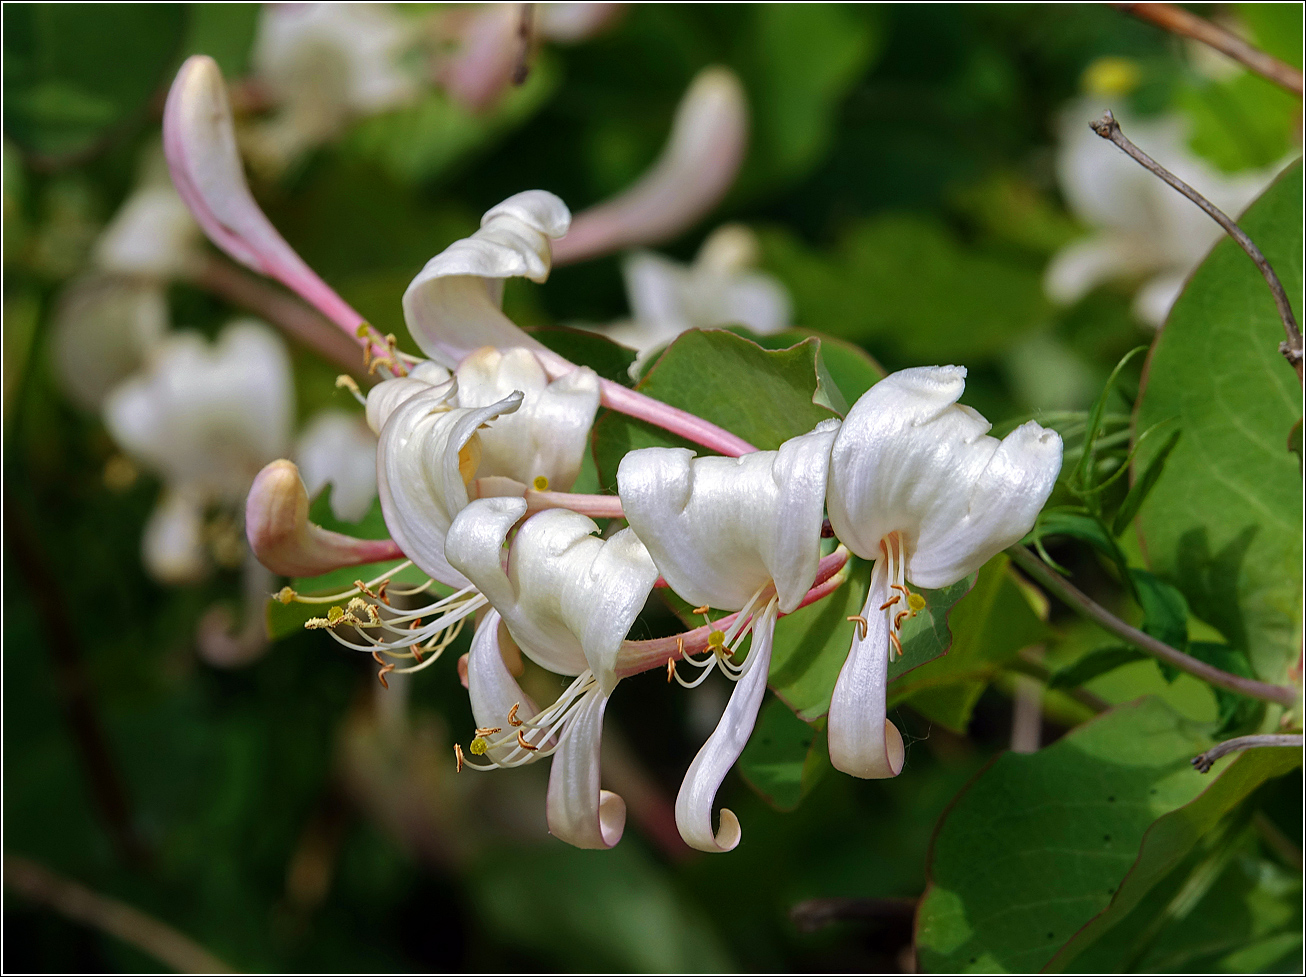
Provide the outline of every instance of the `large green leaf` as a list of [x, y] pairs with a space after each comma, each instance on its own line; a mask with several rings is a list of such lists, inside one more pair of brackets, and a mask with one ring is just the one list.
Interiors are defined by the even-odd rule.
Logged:
[[[1262, 278], [1250, 260], [1230, 240], [1221, 241], [1193, 277], [1153, 346], [1137, 411], [1136, 430], [1144, 430], [1165, 418], [1176, 417], [1183, 433], [1139, 515], [1139, 533], [1150, 569], [1180, 588], [1194, 614], [1219, 630], [1231, 646], [1246, 650], [1259, 677], [1279, 682], [1300, 653], [1302, 556], [1301, 483], [1297, 460], [1287, 449], [1289, 431], [1302, 415], [1301, 388], [1294, 372], [1277, 350], [1284, 332]], [[1240, 223], [1273, 263], [1297, 309], [1302, 309], [1302, 171], [1299, 163], [1281, 177], [1244, 216]], [[1142, 472], [1160, 445], [1149, 442], [1140, 450], [1135, 466]]]
[[[822, 420], [833, 417], [827, 386], [822, 384], [818, 357], [819, 341], [811, 338], [786, 350], [769, 351], [725, 329], [687, 332], [672, 343], [640, 381], [637, 389], [654, 398], [697, 415], [741, 437], [763, 451], [776, 448], [787, 439], [809, 431]], [[611, 411], [598, 419], [593, 432], [593, 451], [603, 487], [615, 490], [617, 466], [628, 451], [647, 446], [685, 446], [705, 451], [648, 424]]]
[[1206, 789], [1191, 802], [1161, 817], [1147, 830], [1136, 861], [1106, 907], [1058, 951], [1049, 969], [1063, 970], [1079, 955], [1125, 918], [1158, 882], [1173, 870], [1203, 838], [1215, 830], [1219, 822], [1264, 782], [1287, 773], [1302, 763], [1301, 749], [1280, 747], [1249, 750], [1224, 763], [1224, 769], [1213, 779], [1199, 784]]
[[739, 774], [770, 804], [780, 811], [794, 810], [829, 765], [820, 763], [815, 753], [826, 750], [825, 740], [778, 699], [771, 699], [761, 709], [754, 729], [738, 762]]
[[1108, 906], [1135, 861], [1141, 843], [1154, 821], [1194, 799], [1211, 782], [1193, 770], [1188, 761], [1208, 744], [1197, 728], [1154, 698], [1111, 710], [1036, 754], [1003, 754], [965, 790], [939, 824], [932, 849], [929, 887], [917, 914], [917, 946], [923, 968], [932, 971], [994, 972], [1038, 970], [1091, 919]]
[[4, 132], [27, 151], [47, 159], [61, 160], [89, 150], [116, 128], [143, 114], [151, 97], [166, 81], [182, 42], [186, 16], [180, 4], [9, 4], [4, 8]]

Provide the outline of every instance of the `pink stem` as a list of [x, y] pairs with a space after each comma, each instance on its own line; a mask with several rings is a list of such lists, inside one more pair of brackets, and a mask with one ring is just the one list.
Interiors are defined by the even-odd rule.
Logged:
[[552, 508], [565, 508], [593, 518], [624, 518], [620, 497], [615, 496], [582, 494], [566, 492], [543, 491], [528, 489], [525, 496], [530, 511]]
[[703, 419], [607, 379], [600, 379], [600, 401], [605, 407], [648, 422], [726, 456], [736, 457], [758, 451], [753, 445], [731, 433]]
[[[687, 655], [699, 654], [707, 649], [709, 636], [713, 630], [728, 630], [742, 612], [736, 612], [709, 624], [680, 634], [651, 640], [623, 642], [617, 673], [618, 677], [624, 678], [667, 665], [667, 661], [676, 661]], [[847, 563], [849, 553], [841, 547], [821, 560], [813, 587], [809, 590], [796, 610], [807, 606], [828, 596], [844, 584], [845, 580], [839, 573]], [[760, 600], [764, 604], [767, 595], [763, 594]]]

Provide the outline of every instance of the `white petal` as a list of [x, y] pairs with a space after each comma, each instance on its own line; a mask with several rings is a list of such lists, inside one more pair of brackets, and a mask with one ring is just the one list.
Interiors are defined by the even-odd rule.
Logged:
[[[492, 608], [477, 627], [468, 657], [467, 682], [470, 704], [476, 724], [481, 728], [498, 728], [502, 731], [487, 738], [493, 740], [500, 738], [504, 732], [511, 734], [512, 728], [508, 718], [516, 706], [516, 715], [524, 720], [535, 716], [539, 711], [533, 700], [520, 688], [503, 661], [499, 640], [500, 615]], [[498, 763], [519, 759], [529, 751], [509, 745], [489, 749], [486, 756]], [[526, 732], [527, 741], [538, 747], [544, 745], [535, 734]]]
[[537, 27], [542, 36], [556, 43], [571, 44], [586, 40], [606, 30], [621, 16], [627, 5], [623, 3], [581, 2], [546, 3], [536, 8]]
[[621, 839], [626, 819], [626, 804], [618, 794], [600, 788], [600, 751], [603, 715], [607, 702], [606, 695], [591, 690], [568, 723], [553, 759], [547, 797], [547, 818], [550, 832], [561, 840], [579, 848], [594, 849], [609, 849]]
[[664, 257], [647, 251], [636, 251], [626, 256], [621, 263], [629, 307], [635, 322], [649, 326], [661, 325], [665, 329], [675, 328], [676, 334], [692, 327], [684, 302], [684, 294], [688, 284], [689, 272], [687, 267]]
[[864, 637], [855, 629], [852, 645], [833, 692], [828, 720], [828, 742], [831, 761], [837, 770], [865, 779], [883, 779], [897, 776], [902, 768], [905, 754], [901, 735], [886, 715], [887, 675], [889, 647], [888, 622], [885, 613], [877, 609], [887, 600], [888, 588], [887, 576], [881, 560], [876, 562], [866, 603], [861, 613], [869, 625]]
[[503, 281], [510, 277], [525, 277], [540, 283], [548, 277], [551, 263], [551, 239], [565, 234], [571, 218], [565, 204], [553, 194], [535, 189], [514, 195], [486, 213], [480, 229], [468, 238], [457, 241], [430, 260], [405, 291], [403, 302], [406, 321], [414, 339], [427, 355], [452, 369], [468, 354], [486, 345], [500, 348], [523, 347], [540, 350], [544, 347], [521, 331], [500, 310]]
[[1044, 275], [1044, 290], [1049, 299], [1058, 304], [1067, 305], [1076, 302], [1101, 283], [1121, 277], [1131, 277], [1151, 263], [1148, 259], [1139, 255], [1133, 240], [1118, 234], [1101, 234], [1068, 244], [1053, 257]]
[[246, 504], [246, 535], [252, 550], [261, 564], [276, 573], [292, 577], [315, 576], [338, 568], [401, 558], [401, 554], [390, 540], [362, 540], [326, 530], [308, 520], [309, 498], [296, 466], [288, 460], [277, 460], [265, 467], [254, 480]]
[[488, 347], [470, 354], [457, 369], [459, 404], [465, 407], [477, 407], [498, 401], [516, 390], [524, 394], [520, 410], [503, 418], [481, 435], [482, 457], [479, 473], [485, 476], [505, 476], [528, 486], [538, 477], [544, 477], [554, 491], [567, 491], [574, 483], [589, 445], [589, 434], [599, 403], [599, 380], [592, 370], [582, 366], [552, 382], [533, 353], [525, 349], [496, 350]]
[[116, 389], [105, 403], [105, 421], [115, 439], [130, 455], [171, 482], [188, 484], [212, 497], [235, 502], [243, 499], [253, 478], [264, 465], [287, 452], [293, 410], [293, 386], [288, 356], [281, 338], [261, 324], [248, 319], [226, 327], [213, 346], [196, 333], [175, 333], [158, 351], [146, 369]]
[[165, 490], [146, 523], [142, 540], [142, 558], [147, 571], [159, 582], [173, 585], [193, 582], [204, 576], [210, 566], [204, 542], [204, 508], [202, 499], [184, 490]]
[[520, 393], [481, 409], [448, 408], [451, 387], [436, 386], [410, 397], [390, 414], [378, 440], [377, 485], [385, 520], [393, 538], [415, 563], [434, 578], [455, 587], [465, 586], [468, 580], [451, 567], [445, 555], [445, 537], [452, 521], [468, 502], [467, 482], [475, 475], [478, 428], [504, 413], [513, 412], [520, 404]]
[[[424, 360], [414, 366], [407, 376], [385, 380], [371, 388], [367, 393], [366, 414], [368, 425], [374, 433], [379, 435], [386, 422], [397, 407], [415, 394], [424, 392], [431, 387], [448, 383], [452, 375], [448, 370], [432, 361]], [[457, 391], [451, 385], [447, 390], [452, 398]]]
[[314, 496], [328, 484], [332, 485], [331, 505], [335, 518], [349, 522], [358, 522], [367, 514], [376, 495], [376, 474], [377, 440], [361, 418], [340, 411], [326, 410], [318, 413], [300, 436], [295, 450], [307, 494]]
[[775, 622], [775, 605], [771, 604], [764, 610], [754, 629], [746, 672], [736, 685], [726, 709], [715, 730], [693, 760], [677, 796], [675, 808], [677, 826], [683, 839], [693, 848], [709, 852], [725, 852], [736, 847], [741, 837], [738, 819], [730, 809], [721, 809], [719, 831], [714, 832], [712, 826], [712, 810], [716, 794], [727, 773], [740, 756], [754, 727], [767, 684]]
[[828, 501], [829, 519], [838, 538], [860, 557], [879, 559], [881, 539], [898, 532], [906, 543], [907, 580], [926, 588], [946, 586], [974, 571], [996, 552], [1027, 532], [1050, 492], [1061, 464], [1061, 438], [1031, 422], [1001, 442], [987, 435], [989, 423], [973, 409], [954, 403], [964, 387], [964, 370], [953, 366], [903, 370], [874, 385], [851, 409], [832, 448]]
[[1170, 311], [1182, 292], [1187, 276], [1185, 272], [1158, 275], [1146, 283], [1136, 295], [1132, 307], [1136, 316], [1148, 325], [1158, 329], [1165, 323]]
[[52, 323], [54, 360], [61, 386], [83, 409], [99, 410], [110, 391], [144, 364], [153, 348], [161, 343], [168, 327], [168, 308], [165, 294], [159, 285], [110, 275], [92, 275], [75, 280], [61, 293]]
[[811, 433], [788, 440], [780, 449], [730, 458], [713, 456], [697, 458], [687, 449], [649, 448], [628, 452], [618, 468], [618, 488], [628, 522], [648, 548], [659, 570], [673, 590], [690, 603], [734, 611], [743, 607], [761, 587], [774, 580], [783, 611], [794, 610], [814, 580], [819, 559], [820, 536], [830, 450], [839, 422], [828, 420]]
[[[516, 594], [503, 567], [503, 548], [508, 532], [525, 514], [527, 506], [523, 499], [503, 497], [475, 500], [460, 511], [449, 526], [445, 543], [445, 551], [449, 563], [479, 590], [498, 611], [516, 606]], [[570, 674], [578, 674], [582, 667]]]
[[584, 260], [634, 246], [662, 243], [685, 231], [718, 204], [732, 184], [744, 156], [748, 135], [748, 111], [744, 88], [733, 73], [722, 67], [703, 69], [691, 85], [678, 108], [668, 144], [650, 171], [628, 190], [617, 197], [578, 215], [567, 235], [555, 247], [556, 261], [560, 264]]

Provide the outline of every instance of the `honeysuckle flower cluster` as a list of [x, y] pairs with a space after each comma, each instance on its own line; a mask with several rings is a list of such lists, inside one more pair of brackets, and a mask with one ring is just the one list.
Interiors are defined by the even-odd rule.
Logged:
[[1141, 282], [1133, 304], [1135, 316], [1155, 328], [1163, 323], [1189, 275], [1223, 234], [1219, 227], [1191, 203], [1097, 136], [1088, 125], [1109, 107], [1148, 154], [1235, 218], [1269, 185], [1279, 168], [1223, 175], [1187, 149], [1187, 122], [1177, 115], [1133, 121], [1101, 97], [1080, 99], [1063, 110], [1058, 123], [1059, 143], [1056, 160], [1059, 186], [1072, 212], [1094, 231], [1088, 237], [1072, 242], [1055, 255], [1045, 273], [1044, 286], [1047, 297], [1060, 304], [1074, 303], [1104, 281]]
[[[919, 590], [957, 583], [1030, 529], [1061, 468], [1061, 438], [1031, 422], [998, 442], [979, 413], [958, 404], [966, 373], [961, 367], [926, 367], [895, 373], [867, 391], [844, 420], [832, 419], [763, 452], [725, 430], [578, 367], [518, 328], [500, 309], [508, 277], [548, 278], [555, 242], [569, 240], [570, 212], [545, 190], [519, 193], [488, 211], [479, 230], [432, 258], [404, 292], [403, 308], [410, 333], [427, 359], [397, 351], [305, 265], [259, 212], [243, 180], [219, 77], [210, 61], [190, 59], [167, 101], [167, 146], [176, 184], [213, 240], [236, 258], [281, 280], [366, 344], [380, 382], [362, 398], [368, 425], [377, 433], [377, 487], [391, 540], [359, 540], [309, 523], [307, 491], [294, 464], [280, 459], [262, 469], [247, 499], [246, 525], [252, 550], [275, 572], [301, 576], [393, 558], [394, 567], [337, 595], [305, 596], [285, 587], [278, 598], [322, 605], [327, 613], [307, 623], [378, 661], [380, 678], [430, 668], [473, 617], [480, 617], [465, 662], [466, 686], [478, 728], [456, 755], [457, 768], [491, 770], [553, 758], [546, 815], [553, 834], [581, 848], [611, 848], [624, 831], [625, 803], [600, 783], [603, 714], [619, 680], [655, 668], [691, 688], [714, 670], [736, 683], [727, 710], [686, 773], [674, 810], [685, 842], [704, 851], [730, 851], [742, 837], [737, 817], [724, 808], [713, 826], [715, 794], [749, 738], [765, 691], [777, 619], [832, 594], [846, 582], [849, 550], [874, 563], [869, 593], [828, 714], [831, 758], [837, 767], [859, 777], [895, 776], [903, 764], [902, 740], [885, 715], [887, 667], [906, 619], [926, 606]], [[629, 452], [619, 465], [615, 497], [570, 493], [599, 405], [655, 424], [707, 449], [649, 448]], [[653, 590], [664, 586], [688, 603], [707, 623], [667, 638], [633, 641], [629, 632]], [[554, 701], [540, 707], [517, 685], [521, 656], [571, 681]], [[414, 565], [427, 576], [417, 587], [393, 583], [397, 570]], [[839, 544], [824, 544], [826, 515]]]

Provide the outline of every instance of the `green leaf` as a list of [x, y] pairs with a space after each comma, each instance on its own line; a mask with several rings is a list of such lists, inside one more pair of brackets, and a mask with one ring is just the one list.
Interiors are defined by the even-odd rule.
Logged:
[[633, 386], [629, 371], [637, 356], [635, 351], [621, 345], [598, 333], [564, 327], [539, 327], [528, 330], [531, 335], [548, 348], [578, 365], [586, 366], [594, 370], [599, 376], [627, 386]]
[[1264, 782], [1289, 772], [1301, 763], [1301, 750], [1296, 748], [1262, 748], [1243, 752], [1224, 764], [1224, 769], [1215, 777], [1200, 784], [1200, 792], [1189, 801], [1158, 818], [1146, 831], [1134, 863], [1107, 905], [1060, 949], [1051, 961], [1049, 969], [1062, 970], [1079, 954], [1099, 940], [1126, 916], [1158, 882], [1181, 862], [1203, 837], [1215, 829], [1219, 822]]
[[953, 637], [946, 654], [898, 676], [889, 686], [889, 704], [906, 701], [928, 718], [964, 735], [974, 705], [991, 677], [1021, 649], [1047, 639], [1050, 631], [1034, 612], [1009, 570], [1009, 558], [999, 553], [980, 570], [973, 588], [955, 604], [947, 621]]
[[1038, 541], [1051, 536], [1067, 536], [1087, 543], [1112, 562], [1123, 583], [1132, 586], [1126, 557], [1112, 535], [1098, 518], [1081, 510], [1057, 508], [1045, 510], [1040, 514], [1029, 539]]
[[1091, 680], [1125, 665], [1146, 659], [1150, 657], [1131, 647], [1116, 646], [1093, 650], [1072, 664], [1055, 672], [1048, 681], [1048, 689], [1071, 688], [1083, 685]]
[[1122, 503], [1113, 521], [1112, 530], [1114, 536], [1119, 537], [1130, 525], [1163, 472], [1165, 463], [1182, 435], [1182, 430], [1175, 430], [1152, 457], [1140, 477], [1134, 482]]
[[[821, 405], [818, 360], [819, 341], [811, 338], [786, 350], [770, 351], [727, 330], [690, 331], [681, 335], [664, 351], [636, 388], [657, 400], [691, 412], [741, 437], [761, 450], [772, 450], [790, 438], [809, 431], [822, 420], [835, 416], [832, 410]], [[705, 451], [646, 423], [611, 411], [598, 418], [592, 436], [593, 451], [602, 487], [615, 489], [617, 465], [628, 451], [645, 446], [686, 446], [701, 452]]]
[[227, 78], [239, 77], [247, 71], [250, 53], [257, 31], [260, 12], [259, 5], [232, 3], [195, 3], [190, 6], [190, 18], [185, 45], [187, 54], [204, 54], [214, 58]]
[[[1302, 559], [1301, 480], [1296, 458], [1287, 449], [1288, 435], [1302, 413], [1302, 391], [1295, 373], [1277, 350], [1284, 332], [1262, 278], [1247, 256], [1230, 240], [1220, 242], [1192, 278], [1154, 344], [1137, 412], [1137, 430], [1176, 416], [1185, 435], [1171, 453], [1136, 522], [1149, 569], [1181, 588], [1194, 614], [1214, 627], [1232, 646], [1246, 650], [1259, 679], [1280, 683], [1300, 652]], [[1251, 207], [1239, 222], [1276, 268], [1296, 309], [1302, 307], [1302, 171], [1297, 163]], [[1139, 469], [1146, 471], [1157, 450], [1147, 445], [1138, 454]]]
[[497, 849], [472, 867], [469, 882], [478, 920], [494, 938], [550, 960], [556, 969], [577, 971], [644, 972], [721, 972], [734, 969], [715, 932], [710, 911], [696, 911], [676, 891], [667, 873], [629, 840], [609, 851], [583, 851], [553, 841], [533, 848]]
[[1192, 769], [1189, 760], [1209, 745], [1196, 728], [1158, 700], [1150, 698], [1102, 714], [1036, 754], [1003, 753], [958, 796], [936, 830], [930, 861], [930, 883], [917, 914], [917, 951], [926, 971], [981, 972], [1038, 970], [1090, 920], [1109, 906], [1134, 862], [1141, 844], [1156, 819], [1192, 801], [1210, 782]]
[[[841, 339], [811, 330], [790, 329], [764, 336], [748, 333], [748, 337], [765, 348], [777, 350], [791, 347], [813, 336], [820, 341], [818, 357], [818, 374], [823, 369], [840, 394], [846, 405], [851, 406], [872, 386], [887, 375], [887, 371], [861, 347]], [[846, 408], [837, 412], [844, 415]]]
[[90, 150], [119, 126], [144, 113], [152, 96], [166, 83], [183, 39], [187, 13], [180, 4], [11, 4], [4, 7], [4, 131], [27, 152], [49, 160], [62, 161]]
[[[1216, 735], [1225, 735], [1231, 731], [1250, 726], [1264, 714], [1264, 703], [1218, 687], [1211, 686], [1218, 708], [1219, 727]], [[1223, 671], [1247, 678], [1255, 678], [1245, 653], [1223, 644], [1208, 642], [1190, 642], [1186, 648], [1187, 652], [1194, 657]]]
[[[1129, 578], [1144, 614], [1141, 630], [1171, 647], [1182, 651], [1188, 648], [1188, 629], [1187, 624], [1189, 609], [1183, 595], [1178, 589], [1144, 570], [1129, 569]], [[1162, 663], [1162, 671], [1173, 668]], [[1172, 680], [1174, 675], [1166, 675]]]
[[1143, 351], [1146, 347], [1136, 347], [1119, 360], [1090, 410], [1080, 453], [1080, 460], [1075, 472], [1069, 481], [1071, 485], [1085, 496], [1092, 496], [1096, 487], [1096, 454], [1097, 442], [1103, 431], [1103, 419], [1117, 379], [1124, 368], [1133, 357]]
[[819, 775], [823, 768], [811, 762], [811, 754], [816, 745], [824, 747], [824, 742], [816, 744], [818, 737], [812, 727], [800, 719], [779, 699], [770, 699], [761, 709], [757, 722], [738, 763], [739, 773], [748, 784], [772, 806], [781, 811], [793, 811], [814, 784], [813, 772]]

